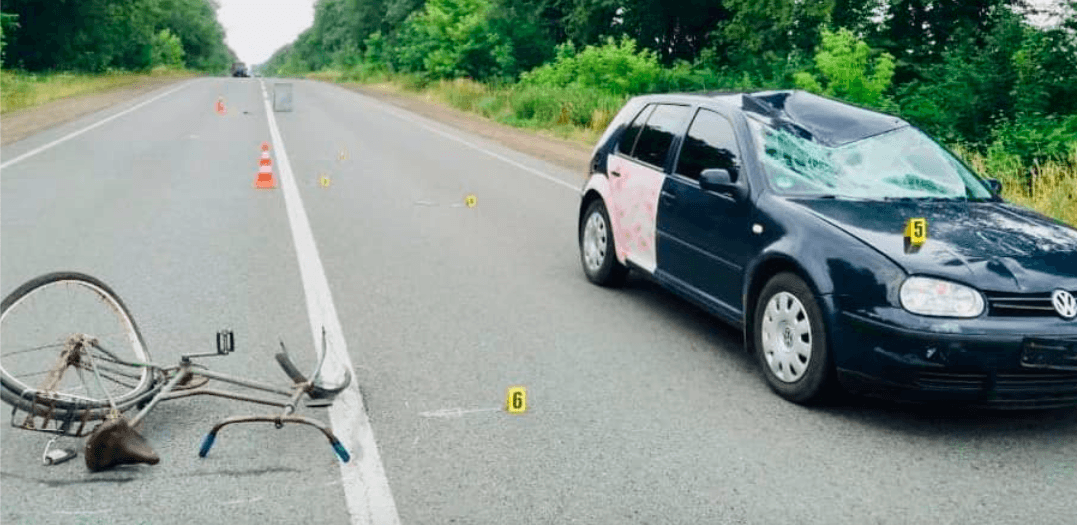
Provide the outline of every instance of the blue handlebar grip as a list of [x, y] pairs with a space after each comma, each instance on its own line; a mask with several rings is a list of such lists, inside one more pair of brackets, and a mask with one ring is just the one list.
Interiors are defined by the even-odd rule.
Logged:
[[203, 458], [207, 456], [210, 449], [213, 445], [215, 440], [216, 434], [214, 433], [208, 433], [205, 437], [201, 445], [199, 452], [199, 456]]
[[332, 439], [332, 446], [334, 450], [343, 463], [347, 463], [350, 459], [350, 455], [344, 446], [336, 439]]

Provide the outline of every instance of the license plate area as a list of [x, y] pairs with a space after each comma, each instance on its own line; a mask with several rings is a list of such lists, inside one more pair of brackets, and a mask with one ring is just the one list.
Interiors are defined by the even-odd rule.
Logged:
[[1077, 371], [1077, 340], [1043, 340], [1029, 339], [1023, 344], [1020, 360], [1020, 365], [1026, 368], [1071, 371]]

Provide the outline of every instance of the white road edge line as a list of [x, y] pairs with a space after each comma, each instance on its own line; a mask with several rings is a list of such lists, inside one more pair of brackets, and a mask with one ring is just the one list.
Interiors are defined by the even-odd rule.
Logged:
[[382, 111], [393, 115], [400, 119], [408, 121], [420, 127], [437, 134], [460, 143], [526, 171], [543, 179], [565, 187], [579, 194], [583, 185], [575, 186], [563, 180], [531, 167], [527, 166], [495, 152], [449, 133], [430, 126], [407, 114], [399, 112], [396, 108], [371, 97], [352, 91], [346, 90], [352, 93], [368, 99], [381, 107]]
[[0, 164], [0, 169], [2, 169], [47, 150], [53, 147], [113, 120], [136, 110], [146, 105], [186, 87], [195, 82], [192, 80], [182, 83], [181, 85], [157, 95], [125, 110], [105, 118], [95, 123], [31, 150]]
[[[354, 371], [323, 267], [266, 89], [264, 81], [260, 80], [281, 190], [284, 196], [307, 304], [309, 319], [315, 348], [321, 353], [321, 328], [325, 327], [328, 347], [323, 374], [329, 383], [342, 379], [346, 371]], [[352, 523], [358, 525], [398, 525], [400, 520], [358, 386], [358, 381], [354, 376], [351, 384], [337, 396], [335, 402], [329, 407], [330, 423], [336, 434], [352, 455], [351, 461], [340, 464], [342, 483]]]

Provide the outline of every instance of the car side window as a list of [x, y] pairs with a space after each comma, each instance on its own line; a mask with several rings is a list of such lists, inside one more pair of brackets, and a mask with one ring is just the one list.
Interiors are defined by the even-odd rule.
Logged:
[[631, 156], [638, 136], [654, 107], [653, 103], [645, 107], [625, 130], [618, 144], [618, 152], [627, 156]]
[[632, 156], [640, 161], [660, 168], [664, 167], [667, 155], [674, 138], [680, 131], [680, 126], [689, 112], [689, 106], [662, 104], [657, 106], [641, 132]]
[[707, 169], [727, 169], [732, 179], [737, 180], [739, 168], [738, 150], [735, 131], [731, 122], [717, 113], [706, 109], [700, 109], [693, 120], [682, 147], [675, 173], [696, 180], [700, 178], [701, 172]]

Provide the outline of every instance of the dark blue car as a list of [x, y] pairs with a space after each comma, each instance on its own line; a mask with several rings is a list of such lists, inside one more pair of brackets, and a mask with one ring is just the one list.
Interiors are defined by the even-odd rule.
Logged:
[[609, 126], [595, 149], [581, 202], [578, 228], [582, 266], [588, 279], [599, 285], [619, 285], [633, 269], [744, 330], [745, 347], [757, 357], [770, 388], [791, 402], [812, 403], [839, 389], [910, 400], [941, 399], [1012, 408], [1077, 406], [1077, 229], [1001, 200], [998, 181], [984, 180], [928, 136], [901, 119], [796, 90], [709, 95], [651, 95], [631, 99]]

